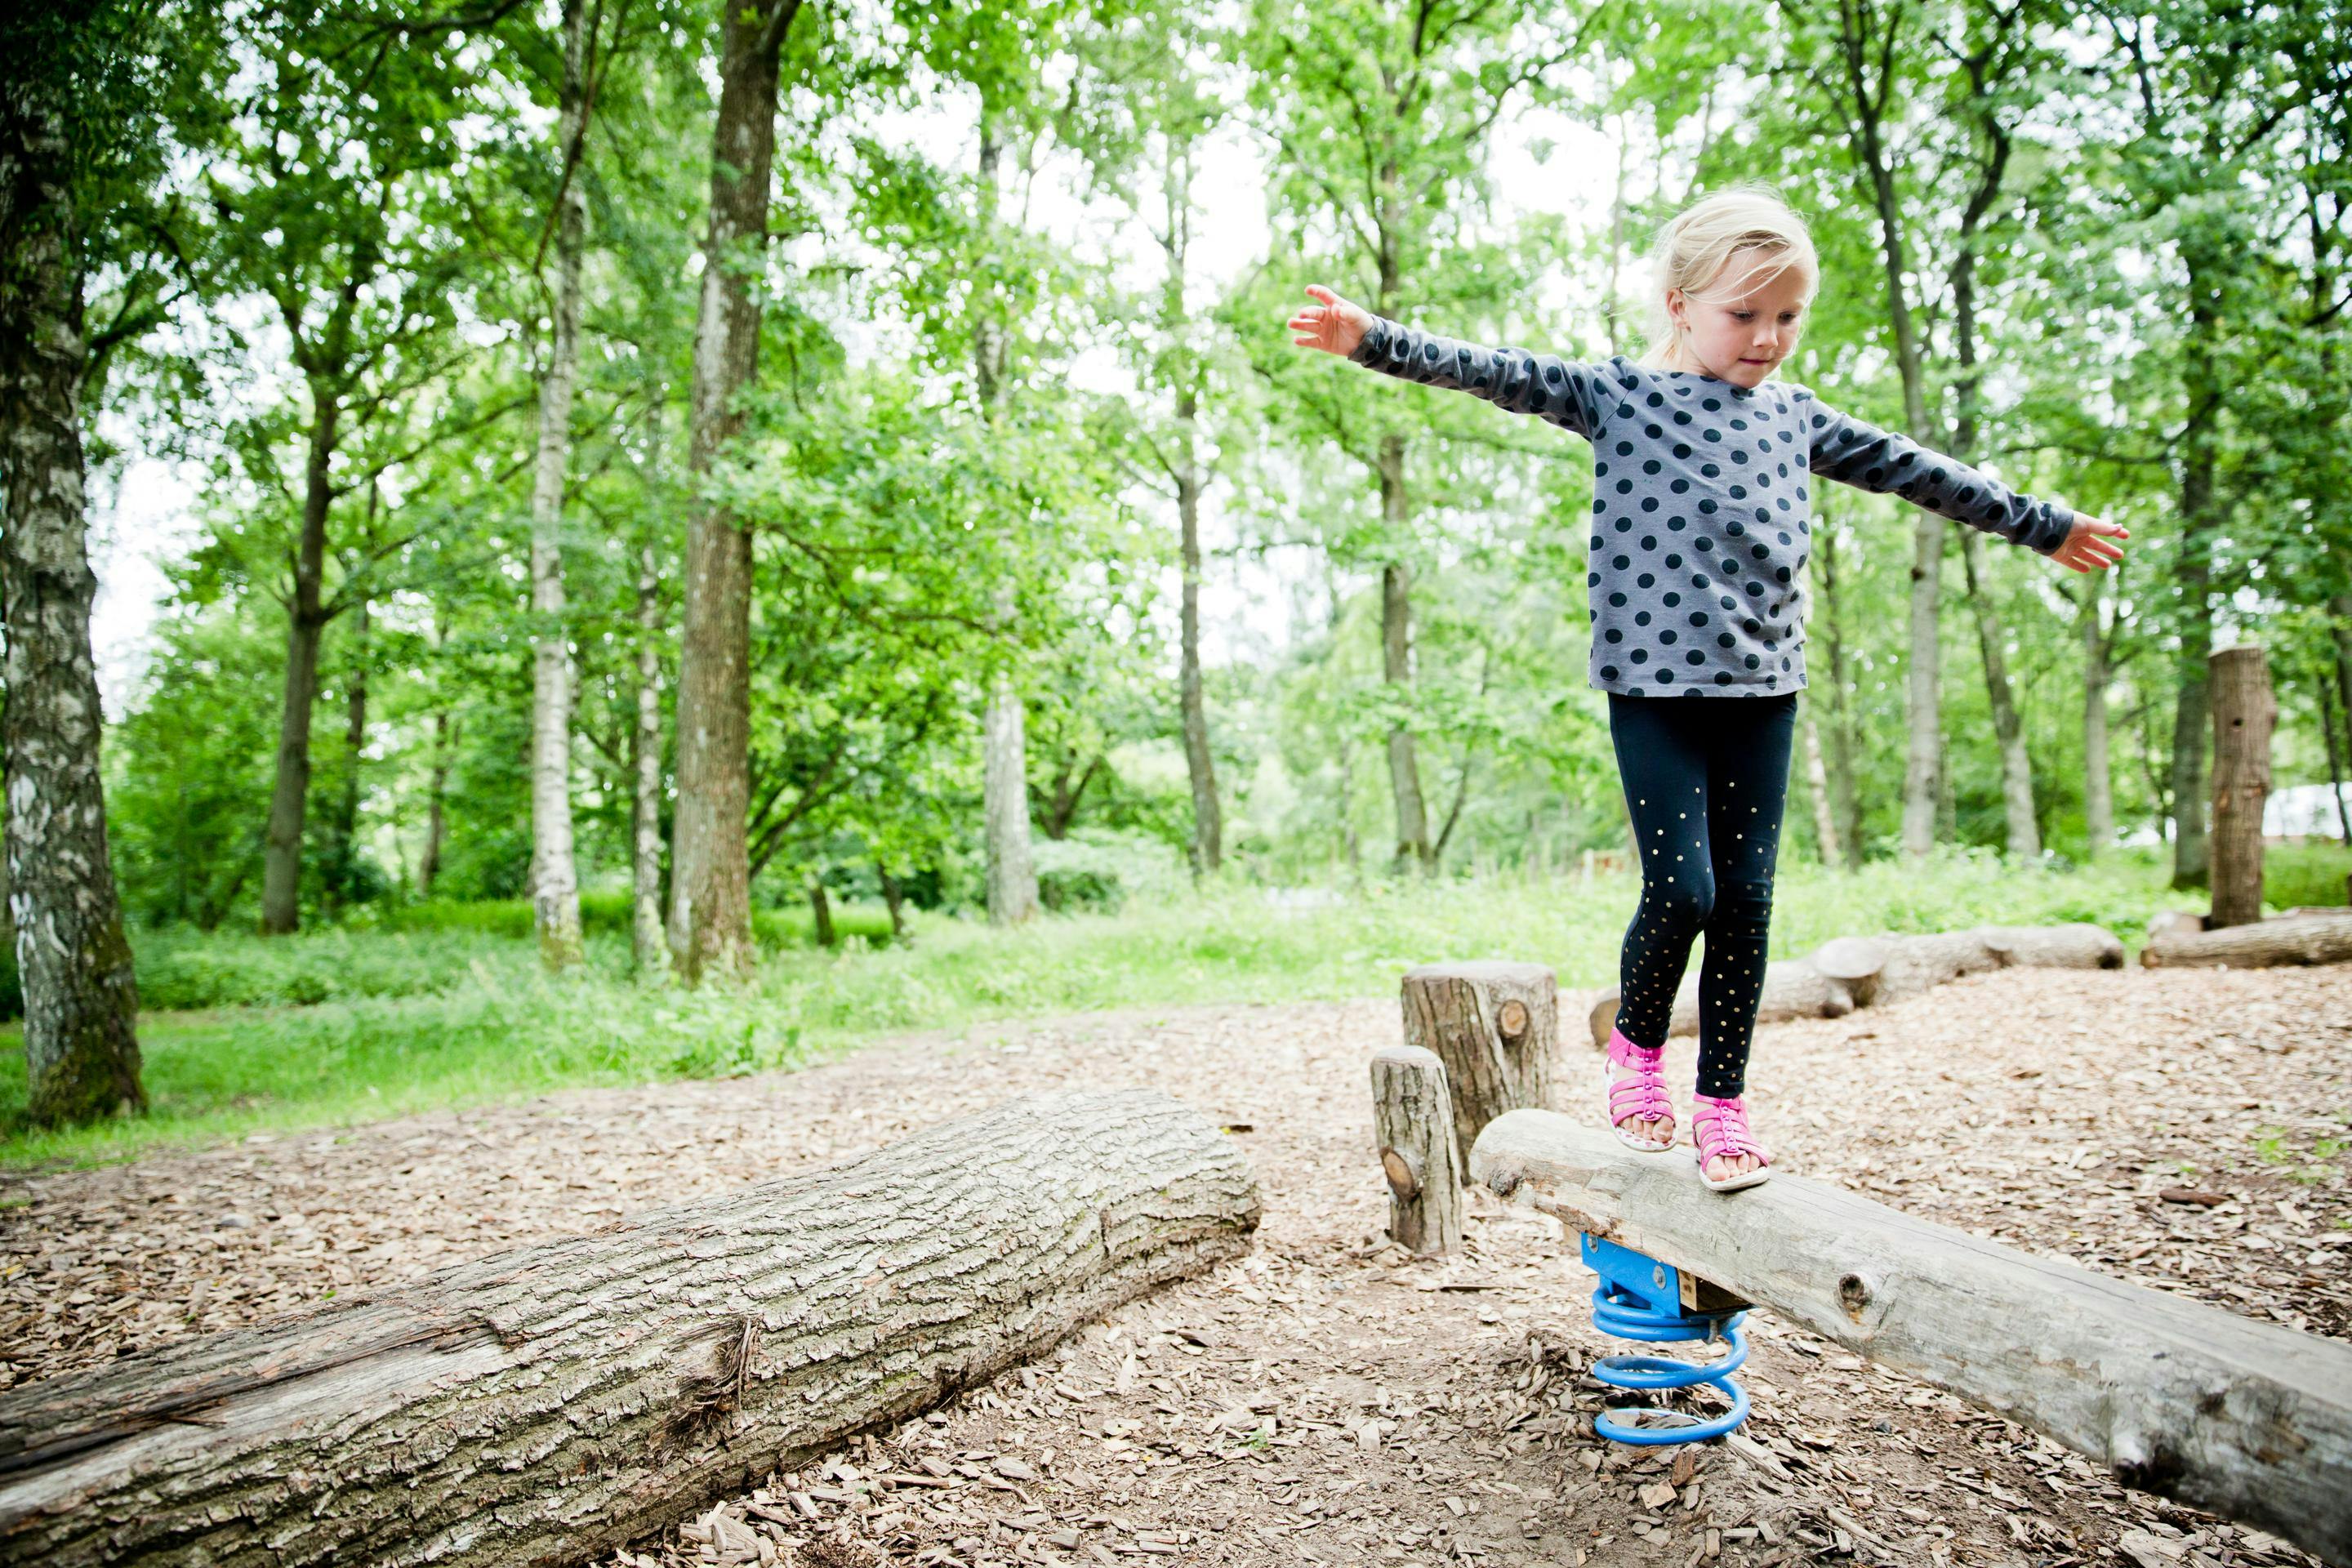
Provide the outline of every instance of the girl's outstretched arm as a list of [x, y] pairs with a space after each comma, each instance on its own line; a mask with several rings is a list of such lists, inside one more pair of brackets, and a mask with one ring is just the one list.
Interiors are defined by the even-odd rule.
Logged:
[[1297, 344], [1347, 355], [1352, 362], [1422, 384], [1471, 393], [1511, 412], [1532, 415], [1591, 438], [1605, 392], [1600, 368], [1515, 348], [1493, 349], [1429, 333], [1374, 315], [1320, 285], [1310, 285], [1306, 291], [1320, 304], [1303, 308], [1288, 321]]
[[1921, 507], [2037, 552], [2079, 572], [2095, 571], [2121, 558], [2120, 547], [2105, 541], [2129, 537], [2127, 530], [2053, 503], [2027, 498], [1972, 467], [1822, 405], [1809, 389], [1792, 388], [1801, 428], [1810, 441], [1811, 473], [1868, 491], [1893, 493]]

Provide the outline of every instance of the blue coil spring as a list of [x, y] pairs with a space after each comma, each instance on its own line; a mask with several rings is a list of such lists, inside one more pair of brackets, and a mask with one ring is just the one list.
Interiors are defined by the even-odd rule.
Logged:
[[1731, 1402], [1727, 1414], [1710, 1419], [1647, 1404], [1608, 1407], [1594, 1421], [1601, 1436], [1629, 1446], [1659, 1447], [1708, 1440], [1739, 1426], [1748, 1414], [1748, 1395], [1729, 1375], [1746, 1361], [1749, 1346], [1741, 1325], [1747, 1309], [1715, 1314], [1689, 1313], [1682, 1310], [1679, 1272], [1638, 1252], [1583, 1232], [1580, 1246], [1582, 1261], [1601, 1277], [1592, 1296], [1594, 1325], [1610, 1335], [1642, 1342], [1723, 1341], [1728, 1347], [1724, 1354], [1703, 1363], [1664, 1356], [1622, 1354], [1602, 1358], [1591, 1369], [1598, 1381], [1630, 1391], [1654, 1391], [1711, 1385]]

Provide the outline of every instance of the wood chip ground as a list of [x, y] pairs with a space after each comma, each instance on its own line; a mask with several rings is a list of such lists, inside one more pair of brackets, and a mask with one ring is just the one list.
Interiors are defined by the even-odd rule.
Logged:
[[[650, 1565], [1360, 1564], [2007, 1564], [2208, 1568], [2315, 1561], [2275, 1542], [2128, 1490], [2037, 1436], [1758, 1315], [1750, 1421], [1730, 1442], [1642, 1457], [1593, 1438], [1591, 1360], [1615, 1348], [1590, 1326], [1587, 1276], [1555, 1224], [1477, 1195], [1463, 1257], [1416, 1264], [1382, 1241], [1386, 1193], [1372, 1150], [1367, 1058], [1401, 1037], [1394, 1002], [1099, 1014], [904, 1040], [795, 1075], [600, 1091], [151, 1158], [98, 1171], [0, 1172], [0, 1381], [25, 1382], [196, 1333], [251, 1323], [465, 1258], [864, 1152], [910, 1130], [1024, 1091], [1134, 1082], [1160, 1086], [1215, 1115], [1251, 1152], [1265, 1192], [1265, 1225], [1248, 1259], [1130, 1306], [943, 1411], [863, 1438], [607, 1563]], [[1850, 1018], [1762, 1027], [1749, 1087], [1758, 1128], [1784, 1170], [1837, 1180], [1909, 1211], [2158, 1288], [2343, 1339], [2352, 1329], [2352, 966], [2278, 971], [1998, 971]], [[1563, 1108], [1597, 1116], [1597, 1059], [1571, 1038], [1562, 1058]], [[1675, 1041], [1668, 1066], [1686, 1112], [1692, 1042]]]

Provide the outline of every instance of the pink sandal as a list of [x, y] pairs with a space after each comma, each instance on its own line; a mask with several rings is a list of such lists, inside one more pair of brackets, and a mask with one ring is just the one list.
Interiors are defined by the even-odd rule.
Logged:
[[[1695, 1092], [1692, 1133], [1703, 1183], [1713, 1191], [1728, 1192], [1759, 1184], [1769, 1178], [1769, 1157], [1748, 1126], [1746, 1108], [1740, 1097], [1718, 1098]], [[1717, 1181], [1706, 1175], [1709, 1160], [1751, 1154], [1759, 1162], [1754, 1169]]]
[[[1636, 1045], [1613, 1027], [1602, 1072], [1610, 1119], [1618, 1141], [1639, 1152], [1666, 1152], [1674, 1146], [1674, 1129], [1669, 1124], [1664, 1142], [1643, 1142], [1628, 1125], [1636, 1120], [1664, 1120], [1671, 1124], [1674, 1115], [1661, 1068], [1664, 1047], [1645, 1047]], [[1634, 1075], [1622, 1079], [1611, 1077], [1611, 1065], [1620, 1065], [1632, 1068]]]

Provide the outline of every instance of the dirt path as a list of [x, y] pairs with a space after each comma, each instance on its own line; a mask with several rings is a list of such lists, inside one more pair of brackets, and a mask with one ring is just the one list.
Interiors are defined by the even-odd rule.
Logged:
[[[1677, 1458], [1634, 1458], [1590, 1436], [1590, 1359], [1614, 1347], [1591, 1329], [1585, 1276], [1550, 1220], [1485, 1205], [1456, 1263], [1413, 1266], [1380, 1240], [1386, 1198], [1371, 1152], [1365, 1058], [1399, 1032], [1392, 1002], [1101, 1014], [908, 1041], [793, 1076], [562, 1095], [516, 1106], [158, 1157], [98, 1171], [0, 1176], [0, 1379], [24, 1382], [202, 1331], [236, 1326], [502, 1247], [593, 1228], [624, 1214], [838, 1159], [1016, 1092], [1125, 1082], [1159, 1085], [1234, 1126], [1263, 1181], [1267, 1217], [1252, 1257], [1093, 1324], [1047, 1360], [725, 1507], [617, 1562], [997, 1564], [1156, 1559], [1207, 1563], [1766, 1564], [1800, 1563], [2201, 1565], [2313, 1561], [2272, 1542], [2116, 1487], [2093, 1467], [2024, 1431], [1759, 1315], [1746, 1439]], [[1750, 1087], [1759, 1128], [1783, 1169], [1836, 1180], [1916, 1213], [2239, 1311], [2352, 1339], [2352, 965], [2310, 971], [2000, 972], [1853, 1017], [1763, 1027]], [[1587, 1112], [1589, 1057], [1569, 1043], [1569, 1109]], [[1691, 1042], [1675, 1041], [1669, 1072], [1687, 1089]], [[2213, 1194], [2217, 1204], [2162, 1202], [2167, 1187]]]

